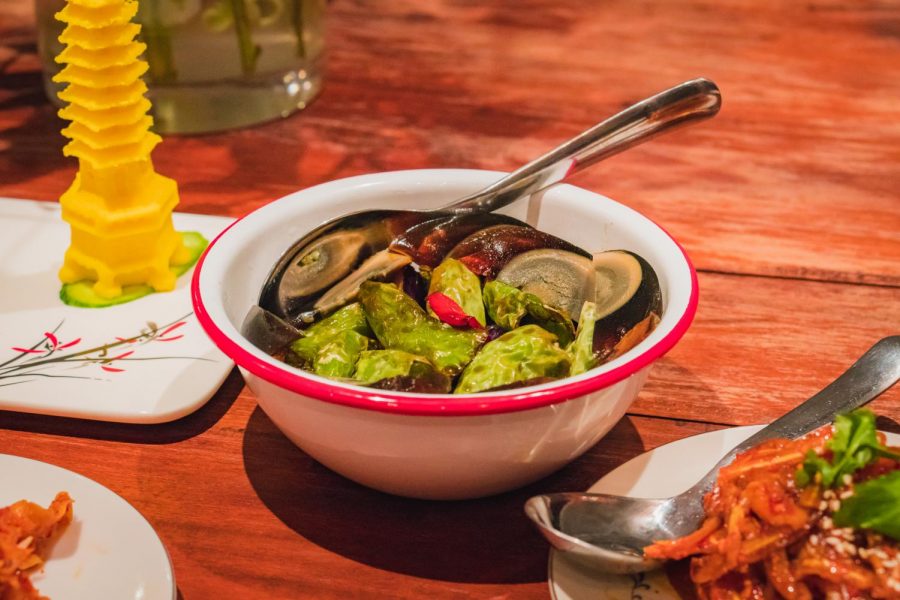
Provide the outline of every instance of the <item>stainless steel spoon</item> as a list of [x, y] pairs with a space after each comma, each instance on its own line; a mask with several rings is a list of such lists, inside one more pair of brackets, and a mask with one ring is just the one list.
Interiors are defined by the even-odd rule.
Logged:
[[704, 517], [702, 498], [712, 488], [720, 468], [729, 463], [738, 454], [766, 440], [777, 438], [796, 438], [833, 421], [835, 416], [864, 405], [892, 386], [900, 377], [900, 336], [890, 336], [879, 341], [837, 379], [821, 391], [734, 448], [706, 475], [686, 492], [670, 498], [648, 499], [601, 494], [573, 493], [556, 493], [532, 497], [525, 503], [525, 512], [551, 544], [557, 549], [597, 570], [610, 573], [631, 573], [649, 570], [658, 566], [658, 562], [643, 558], [642, 549], [654, 541], [681, 537], [697, 529]]
[[682, 124], [708, 118], [716, 114], [720, 106], [720, 92], [713, 82], [702, 78], [685, 82], [639, 102], [584, 132], [484, 189], [437, 210], [424, 211], [402, 210], [372, 210], [353, 213], [328, 221], [310, 232], [286, 250], [265, 280], [258, 306], [296, 325], [309, 322], [352, 298], [360, 282], [394, 271], [411, 261], [401, 251], [388, 252], [387, 248], [413, 226], [441, 217], [494, 211], [520, 198], [545, 189], [602, 160]]

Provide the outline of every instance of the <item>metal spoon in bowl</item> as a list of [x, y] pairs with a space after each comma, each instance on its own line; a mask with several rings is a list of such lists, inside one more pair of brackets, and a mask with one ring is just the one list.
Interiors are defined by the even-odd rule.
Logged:
[[402, 210], [372, 210], [353, 213], [326, 222], [297, 241], [283, 254], [266, 279], [259, 300], [259, 307], [295, 325], [306, 323], [352, 299], [360, 283], [372, 278], [386, 275], [410, 262], [410, 257], [386, 250], [398, 241], [411, 228], [436, 218], [494, 211], [518, 199], [543, 190], [608, 157], [682, 124], [711, 117], [719, 111], [721, 94], [713, 82], [702, 78], [685, 82], [639, 102], [591, 128], [484, 189], [436, 210], [424, 211]]
[[599, 571], [611, 573], [633, 573], [654, 569], [660, 563], [643, 557], [642, 549], [655, 541], [680, 537], [697, 530], [704, 517], [702, 499], [715, 483], [719, 469], [733, 460], [736, 455], [766, 440], [777, 438], [796, 438], [833, 421], [835, 416], [864, 405], [892, 386], [900, 377], [900, 335], [881, 339], [845, 372], [827, 387], [734, 448], [691, 488], [673, 498], [647, 499], [601, 494], [575, 493], [556, 493], [532, 497], [525, 503], [525, 512], [555, 548]]

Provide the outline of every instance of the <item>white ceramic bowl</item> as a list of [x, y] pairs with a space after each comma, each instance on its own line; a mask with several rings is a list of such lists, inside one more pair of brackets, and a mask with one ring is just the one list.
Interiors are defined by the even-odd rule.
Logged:
[[[667, 233], [644, 216], [603, 196], [569, 185], [558, 185], [543, 196], [537, 227], [592, 251], [623, 248], [643, 256], [657, 271], [665, 308], [659, 325], [644, 341], [621, 357], [587, 373], [548, 384], [512, 390], [465, 395], [427, 395], [385, 391], [339, 383], [287, 366], [254, 347], [238, 332], [244, 316], [257, 300], [263, 281], [280, 255], [300, 236], [326, 220], [353, 211], [371, 208], [435, 208], [494, 182], [503, 173], [472, 170], [417, 170], [372, 174], [335, 181], [299, 191], [256, 210], [234, 224], [214, 241], [196, 268], [191, 288], [195, 311], [207, 334], [239, 367], [263, 410], [289, 439], [321, 463], [359, 483], [393, 494], [428, 499], [461, 499], [489, 495], [519, 487], [555, 471], [588, 450], [623, 416], [646, 380], [650, 366], [679, 340], [692, 320], [697, 305], [697, 276], [682, 248]], [[527, 204], [521, 201], [502, 211], [524, 220]]]

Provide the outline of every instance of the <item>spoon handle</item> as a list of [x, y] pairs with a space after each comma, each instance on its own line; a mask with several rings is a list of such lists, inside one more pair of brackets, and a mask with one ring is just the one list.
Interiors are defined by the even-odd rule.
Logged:
[[489, 186], [448, 206], [443, 209], [459, 213], [472, 212], [492, 212], [520, 198], [538, 192], [559, 182], [607, 157], [611, 156], [682, 124], [711, 117], [718, 112], [721, 102], [719, 88], [711, 81], [701, 77], [678, 85], [639, 102], [589, 129]]
[[889, 388], [900, 379], [900, 335], [883, 338], [875, 344], [838, 378], [822, 390], [735, 447], [700, 481], [691, 489], [702, 493], [710, 488], [721, 467], [731, 462], [736, 455], [764, 441], [777, 438], [793, 439], [832, 422], [836, 415], [861, 407]]

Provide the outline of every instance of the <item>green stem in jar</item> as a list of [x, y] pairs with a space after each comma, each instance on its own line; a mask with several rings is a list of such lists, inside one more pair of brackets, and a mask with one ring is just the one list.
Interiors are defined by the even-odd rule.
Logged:
[[251, 32], [251, 26], [249, 17], [243, 0], [229, 0], [234, 20], [234, 25], [240, 52], [242, 70], [245, 75], [249, 75], [254, 73], [257, 59], [260, 53], [260, 48], [253, 43]]
[[296, 55], [301, 58], [306, 58], [306, 48], [303, 34], [304, 32], [304, 12], [303, 8], [304, 0], [292, 0], [292, 22], [296, 40]]
[[172, 47], [171, 32], [162, 22], [160, 18], [158, 2], [154, 0], [149, 0], [139, 4], [142, 9], [146, 7], [146, 19], [142, 19], [142, 36], [147, 46], [146, 57], [149, 69], [149, 78], [156, 83], [174, 83], [177, 79], [178, 75], [173, 56]]

